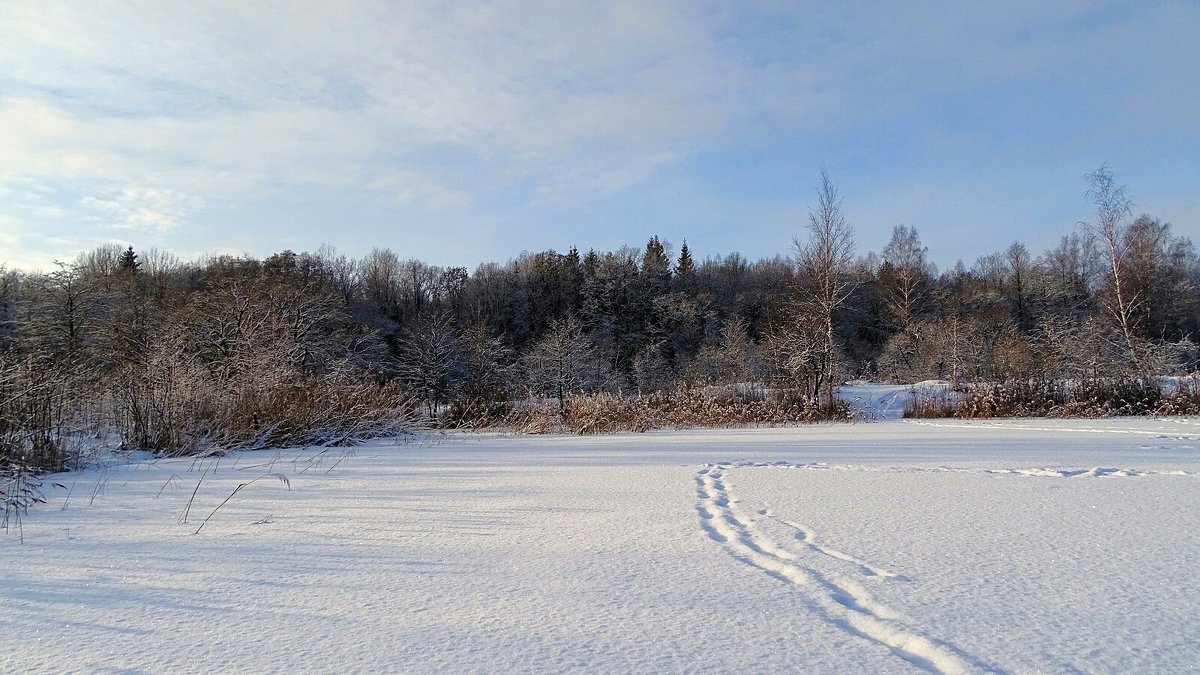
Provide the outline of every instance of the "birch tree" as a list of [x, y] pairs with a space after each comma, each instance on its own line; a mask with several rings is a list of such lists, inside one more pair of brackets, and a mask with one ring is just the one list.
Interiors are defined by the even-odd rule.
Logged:
[[1128, 226], [1125, 221], [1132, 213], [1132, 202], [1126, 195], [1124, 186], [1117, 186], [1109, 166], [1105, 164], [1087, 176], [1091, 189], [1086, 193], [1097, 209], [1096, 222], [1088, 226], [1103, 251], [1108, 268], [1108, 283], [1101, 293], [1101, 304], [1116, 323], [1133, 368], [1139, 373], [1144, 372], [1141, 343], [1136, 333], [1135, 320], [1146, 300], [1143, 293], [1134, 286], [1130, 264]]
[[824, 371], [820, 378], [824, 383], [827, 401], [832, 403], [834, 396], [834, 364], [837, 347], [835, 336], [835, 312], [844, 305], [859, 283], [851, 274], [855, 246], [853, 230], [846, 222], [842, 208], [842, 200], [827, 172], [822, 170], [817, 205], [809, 211], [808, 238], [805, 242], [797, 237], [794, 241], [800, 284], [799, 304], [802, 311], [815, 315], [824, 329], [820, 348]]

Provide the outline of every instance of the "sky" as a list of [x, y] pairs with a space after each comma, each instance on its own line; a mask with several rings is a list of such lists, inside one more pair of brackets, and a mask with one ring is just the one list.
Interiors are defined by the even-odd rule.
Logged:
[[1023, 242], [1036, 254], [1093, 217], [1084, 176], [1107, 162], [1136, 208], [1172, 224], [1174, 233], [1200, 239], [1200, 2], [1045, 2], [708, 2], [704, 0], [609, 2], [338, 2], [331, 0], [174, 2], [5, 0], [0, 6], [0, 265], [35, 271], [106, 244], [172, 251], [186, 260], [216, 253], [265, 257], [281, 250], [312, 251], [326, 243], [355, 258], [379, 246], [436, 265], [469, 267], [531, 251], [641, 246], [652, 234], [704, 257], [737, 251], [751, 260], [788, 254], [805, 227], [822, 169], [834, 180], [861, 253], [884, 248], [896, 224], [917, 228], [933, 262], [944, 268]]

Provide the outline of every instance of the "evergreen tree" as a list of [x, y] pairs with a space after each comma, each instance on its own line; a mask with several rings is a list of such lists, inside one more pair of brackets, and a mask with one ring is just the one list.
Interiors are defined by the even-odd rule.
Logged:
[[695, 273], [695, 264], [685, 239], [680, 250], [676, 265], [675, 272], [676, 277], [684, 277], [691, 278]]
[[563, 283], [569, 309], [572, 312], [578, 312], [582, 301], [581, 293], [584, 273], [582, 260], [577, 248], [573, 245], [563, 259]]
[[666, 246], [654, 235], [647, 243], [642, 257], [641, 272], [643, 277], [650, 286], [653, 293], [662, 292], [670, 281], [670, 261], [666, 251]]
[[141, 264], [131, 244], [121, 255], [118, 262], [118, 271], [124, 273], [137, 274], [141, 266]]

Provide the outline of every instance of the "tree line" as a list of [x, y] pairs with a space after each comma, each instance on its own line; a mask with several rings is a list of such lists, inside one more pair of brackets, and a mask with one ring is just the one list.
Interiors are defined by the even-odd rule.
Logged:
[[495, 424], [523, 402], [536, 401], [562, 417], [576, 396], [603, 393], [612, 400], [700, 389], [735, 392], [754, 384], [836, 417], [835, 385], [854, 376], [897, 382], [1092, 381], [1191, 372], [1198, 368], [1194, 336], [1200, 332], [1200, 260], [1191, 241], [1151, 215], [1133, 216], [1132, 204], [1106, 165], [1086, 177], [1095, 218], [1065, 233], [1056, 247], [1035, 255], [1022, 242], [939, 272], [914, 226], [898, 225], [882, 250], [859, 255], [835, 184], [823, 173], [807, 225], [787, 256], [751, 261], [736, 253], [698, 259], [685, 241], [677, 248], [655, 236], [636, 248], [526, 252], [505, 263], [487, 262], [473, 269], [433, 266], [380, 247], [357, 259], [325, 246], [313, 252], [282, 251], [266, 258], [216, 256], [186, 263], [168, 252], [107, 244], [43, 274], [0, 268], [0, 446], [4, 457], [60, 469], [81, 437], [110, 434], [127, 447], [170, 452], [259, 444], [331, 443], [395, 431], [419, 420], [445, 425]]

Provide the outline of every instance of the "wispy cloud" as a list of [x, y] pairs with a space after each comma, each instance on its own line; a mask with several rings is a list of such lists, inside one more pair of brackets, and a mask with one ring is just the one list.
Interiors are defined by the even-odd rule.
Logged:
[[126, 187], [105, 198], [101, 198], [89, 195], [82, 200], [82, 206], [100, 214], [94, 219], [105, 226], [118, 230], [142, 231], [158, 234], [168, 233], [181, 227], [189, 216], [203, 207], [203, 199], [169, 189], [144, 187], [136, 188]]
[[[19, 250], [20, 239], [16, 233], [19, 222], [14, 218], [0, 214], [0, 245], [10, 250]], [[3, 265], [5, 261], [0, 261], [0, 265]]]
[[[979, 135], [1041, 149], [1049, 132], [1087, 146], [1113, 125], [1144, 138], [1168, 127], [1177, 135], [1200, 136], [1200, 87], [1194, 87], [1200, 51], [1175, 49], [1200, 25], [1200, 9], [1189, 3], [928, 3], [764, 3], [749, 7], [668, 0], [597, 3], [492, 2], [438, 3], [407, 2], [173, 3], [111, 1], [56, 3], [10, 0], [0, 5], [0, 93], [0, 187], [11, 194], [0, 207], [10, 222], [109, 227], [170, 242], [213, 241], [248, 201], [355, 195], [377, 211], [390, 207], [421, 218], [447, 217], [494, 222], [493, 208], [532, 209], [629, 191], [741, 146], [805, 142], [839, 158], [884, 151], [878, 127], [893, 127], [910, 139]], [[1038, 106], [1058, 106], [1072, 98], [1079, 110], [1039, 113]], [[808, 183], [798, 179], [795, 192], [779, 199], [806, 199]], [[1027, 142], [1011, 133], [1042, 136]]]

